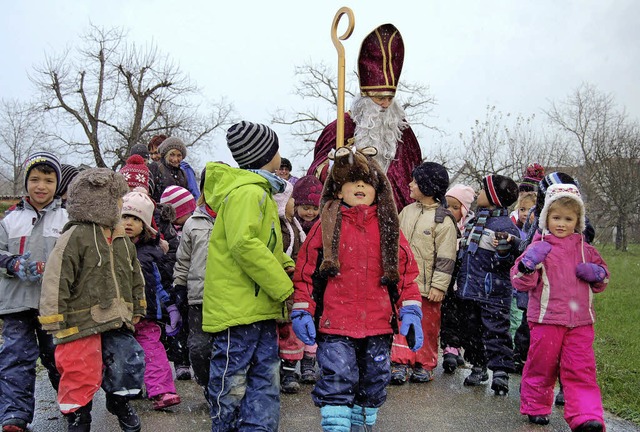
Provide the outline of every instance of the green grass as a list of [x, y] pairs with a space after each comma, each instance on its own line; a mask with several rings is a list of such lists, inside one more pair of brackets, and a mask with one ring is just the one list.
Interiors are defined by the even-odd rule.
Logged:
[[608, 265], [611, 274], [610, 283], [604, 292], [593, 297], [597, 316], [595, 326], [596, 336], [594, 345], [598, 370], [598, 379], [602, 392], [604, 406], [606, 410], [640, 425], [640, 292], [638, 288], [640, 280], [640, 245], [630, 245], [628, 253], [617, 252], [612, 246], [599, 246], [598, 248]]

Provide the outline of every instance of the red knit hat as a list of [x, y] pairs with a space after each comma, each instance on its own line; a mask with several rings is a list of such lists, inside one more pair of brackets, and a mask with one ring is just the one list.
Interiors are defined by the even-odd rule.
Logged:
[[136, 187], [141, 187], [148, 191], [149, 187], [149, 180], [150, 172], [142, 156], [135, 154], [128, 158], [125, 165], [120, 169], [120, 173], [125, 177], [130, 189], [134, 189]]
[[189, 213], [193, 213], [196, 208], [196, 202], [192, 194], [186, 189], [182, 187], [173, 185], [167, 187], [161, 196], [160, 203], [166, 203], [171, 205], [175, 209], [176, 215], [176, 220]]
[[321, 198], [323, 185], [318, 178], [312, 175], [306, 175], [308, 176], [301, 177], [295, 184], [293, 188], [292, 197], [294, 200], [296, 206], [303, 205], [309, 205], [319, 207]]
[[402, 36], [396, 27], [391, 24], [385, 24], [378, 27], [365, 37], [361, 46], [358, 61], [358, 72], [362, 96], [374, 97], [395, 96], [396, 90], [402, 69], [404, 57], [404, 46]]

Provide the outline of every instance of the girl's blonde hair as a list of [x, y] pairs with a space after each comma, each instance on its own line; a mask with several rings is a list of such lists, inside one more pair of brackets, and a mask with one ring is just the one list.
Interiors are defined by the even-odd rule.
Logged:
[[533, 205], [535, 205], [537, 197], [537, 196], [536, 192], [522, 192], [519, 196], [517, 201], [516, 208], [518, 208], [522, 207], [525, 202], [529, 201]]

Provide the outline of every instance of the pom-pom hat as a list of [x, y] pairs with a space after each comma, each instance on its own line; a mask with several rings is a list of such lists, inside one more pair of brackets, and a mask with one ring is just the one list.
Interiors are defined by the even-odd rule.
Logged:
[[135, 154], [128, 158], [125, 165], [120, 170], [120, 172], [125, 178], [131, 190], [137, 187], [141, 187], [147, 190], [149, 189], [149, 182], [150, 172], [142, 156]]
[[313, 175], [307, 175], [300, 178], [296, 183], [293, 188], [292, 196], [294, 199], [296, 206], [303, 205], [309, 205], [319, 207], [322, 193], [323, 185], [317, 177]]

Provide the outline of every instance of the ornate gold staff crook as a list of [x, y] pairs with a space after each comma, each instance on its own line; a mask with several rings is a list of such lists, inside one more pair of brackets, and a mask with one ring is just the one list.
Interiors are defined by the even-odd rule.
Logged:
[[[338, 89], [337, 112], [336, 148], [341, 148], [344, 144], [344, 111], [345, 89], [345, 51], [343, 46], [339, 40], [345, 40], [350, 37], [354, 29], [355, 21], [353, 11], [347, 7], [341, 7], [335, 15], [332, 25], [331, 34], [333, 43], [338, 53]], [[343, 15], [348, 15], [348, 27], [343, 35], [338, 37], [337, 32], [338, 24]]]

